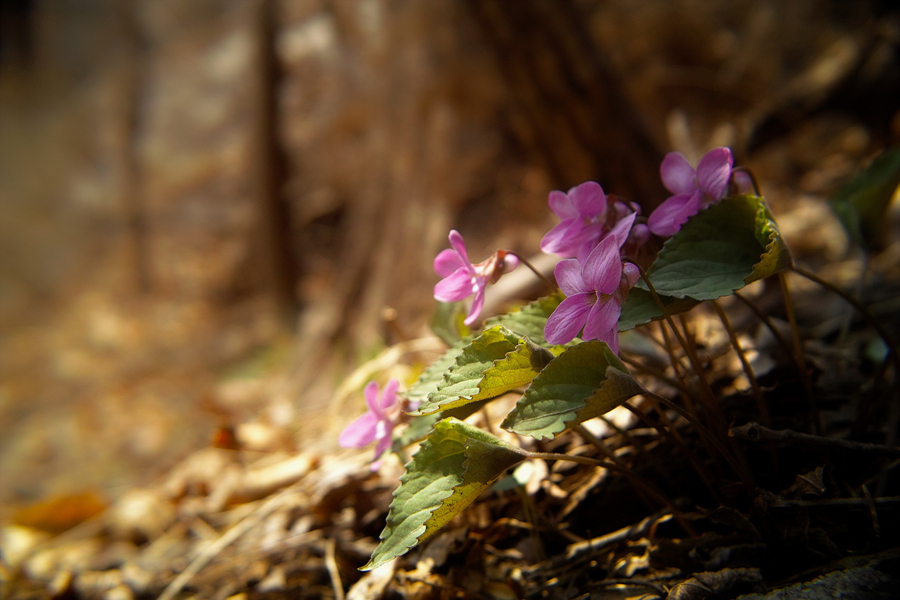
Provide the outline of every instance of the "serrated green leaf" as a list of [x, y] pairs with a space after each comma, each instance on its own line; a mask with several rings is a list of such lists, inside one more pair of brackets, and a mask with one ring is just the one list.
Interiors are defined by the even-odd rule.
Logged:
[[885, 216], [895, 192], [900, 184], [900, 146], [879, 154], [869, 167], [837, 191], [829, 200], [829, 204], [855, 243], [869, 251], [877, 246], [885, 225]]
[[507, 469], [525, 458], [523, 451], [479, 429], [453, 418], [448, 418], [436, 423], [433, 431], [407, 466], [390, 507], [386, 526], [380, 537], [381, 541], [369, 561], [361, 570], [371, 570], [405, 553], [428, 537], [471, 504], [486, 487]]
[[535, 379], [501, 426], [508, 431], [537, 438], [552, 438], [563, 431], [583, 422], [606, 413], [641, 392], [642, 388], [627, 371], [625, 366], [603, 341], [588, 341], [567, 349], [546, 367]]
[[565, 297], [560, 291], [530, 303], [513, 312], [488, 319], [484, 322], [486, 327], [493, 327], [497, 325], [501, 325], [519, 336], [528, 338], [533, 342], [542, 346], [548, 346], [544, 337], [544, 328], [548, 318]]
[[419, 407], [409, 414], [423, 415], [454, 408], [473, 402], [495, 397], [508, 391], [529, 383], [540, 370], [540, 365], [537, 360], [532, 360], [533, 350], [525, 341], [505, 328], [499, 325], [484, 331], [463, 348], [445, 374], [437, 387]]
[[445, 374], [454, 363], [464, 347], [468, 344], [469, 340], [461, 340], [452, 346], [423, 371], [415, 383], [405, 392], [400, 394], [415, 406], [425, 401], [430, 393], [436, 391]]
[[471, 330], [464, 322], [466, 314], [461, 302], [437, 302], [437, 306], [434, 313], [430, 326], [433, 332], [449, 346], [453, 346], [471, 334]]

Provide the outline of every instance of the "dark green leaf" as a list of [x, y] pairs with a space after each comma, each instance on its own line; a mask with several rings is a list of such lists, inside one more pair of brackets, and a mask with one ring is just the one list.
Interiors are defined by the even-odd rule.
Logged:
[[624, 365], [603, 341], [588, 341], [567, 349], [546, 367], [534, 380], [516, 406], [502, 424], [503, 428], [515, 433], [538, 438], [551, 438], [563, 431], [592, 418], [602, 415], [625, 402], [629, 398], [640, 393], [642, 388], [627, 371]]
[[867, 250], [874, 250], [878, 245], [886, 223], [885, 216], [893, 196], [900, 184], [900, 147], [896, 147], [879, 155], [869, 167], [835, 193], [829, 200], [830, 205], [841, 221], [853, 241]]

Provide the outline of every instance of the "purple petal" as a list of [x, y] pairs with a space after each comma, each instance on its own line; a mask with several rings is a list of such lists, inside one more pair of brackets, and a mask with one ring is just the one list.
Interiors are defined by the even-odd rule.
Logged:
[[609, 342], [606, 338], [609, 331], [615, 329], [621, 312], [621, 306], [615, 299], [610, 298], [605, 301], [598, 301], [591, 309], [587, 316], [583, 334], [583, 339], [587, 340], [598, 339]]
[[452, 249], [444, 249], [434, 258], [434, 269], [437, 274], [443, 277], [447, 277], [460, 268], [468, 269], [468, 265], [462, 259], [456, 251]]
[[461, 300], [469, 296], [473, 293], [473, 279], [472, 274], [462, 267], [436, 284], [434, 288], [434, 298], [439, 301], [444, 302], [452, 302]]
[[719, 147], [705, 154], [698, 165], [696, 176], [699, 189], [717, 201], [723, 197], [731, 176], [733, 157], [729, 148]]
[[560, 261], [555, 267], [554, 275], [560, 288], [566, 296], [571, 296], [589, 291], [585, 286], [581, 274], [581, 266], [577, 260], [573, 259], [568, 259]]
[[571, 189], [568, 194], [579, 216], [594, 216], [603, 214], [607, 208], [607, 203], [606, 196], [601, 186], [595, 182], [590, 181], [581, 184]]
[[464, 321], [465, 325], [470, 326], [477, 320], [483, 307], [484, 301], [486, 284], [482, 281], [475, 294], [468, 316]]
[[369, 381], [364, 389], [364, 396], [369, 411], [375, 415], [380, 416], [383, 414], [380, 409], [378, 401], [379, 387], [376, 381]]
[[583, 293], [571, 296], [563, 300], [547, 320], [544, 331], [546, 341], [551, 344], [565, 344], [575, 338], [584, 325], [589, 311], [596, 300], [596, 296], [591, 293]]
[[627, 282], [628, 289], [631, 289], [640, 279], [640, 272], [637, 266], [631, 263], [627, 263], [623, 265], [623, 275]]
[[597, 338], [600, 341], [606, 342], [614, 354], [619, 355], [619, 348], [618, 331], [617, 327], [614, 327], [608, 331], [604, 334]]
[[570, 258], [575, 256], [585, 234], [585, 228], [581, 220], [572, 218], [561, 222], [545, 235], [541, 242], [541, 250], [546, 253], [558, 254], [566, 258]]
[[615, 237], [609, 236], [600, 242], [588, 257], [582, 268], [582, 275], [586, 288], [608, 294], [613, 293], [618, 286], [622, 271], [622, 264], [617, 241]]
[[672, 196], [665, 201], [651, 213], [647, 223], [650, 229], [654, 234], [665, 237], [670, 236], [677, 232], [688, 219], [699, 211], [701, 194], [697, 192], [691, 195], [683, 194]]
[[375, 458], [378, 458], [390, 447], [392, 440], [391, 432], [392, 434], [393, 425], [387, 427], [385, 431], [379, 433], [383, 434], [378, 439], [375, 449]]
[[631, 230], [632, 226], [637, 215], [636, 213], [632, 213], [619, 220], [607, 235], [610, 237], [615, 237], [619, 248], [625, 243]]
[[360, 448], [369, 444], [375, 439], [376, 433], [376, 428], [379, 420], [377, 416], [371, 412], [366, 412], [355, 420], [343, 430], [339, 436], [338, 442], [341, 447], [350, 448]]
[[448, 237], [452, 247], [456, 250], [464, 264], [470, 267], [472, 264], [468, 258], [463, 236], [455, 230], [451, 230]]
[[398, 403], [397, 392], [399, 385], [399, 381], [396, 379], [390, 379], [382, 391], [378, 405], [383, 416], [386, 410]]
[[756, 193], [754, 188], [752, 179], [749, 174], [743, 171], [733, 171], [732, 175], [733, 179], [732, 180], [736, 188], [736, 194], [754, 194]]
[[660, 173], [661, 179], [665, 187], [671, 192], [676, 195], [681, 194], [691, 194], [696, 190], [695, 177], [695, 172], [685, 157], [680, 152], [669, 152], [664, 158], [660, 167]]
[[573, 218], [578, 216], [578, 213], [570, 198], [564, 193], [560, 191], [553, 191], [549, 193], [548, 203], [552, 211], [561, 219]]

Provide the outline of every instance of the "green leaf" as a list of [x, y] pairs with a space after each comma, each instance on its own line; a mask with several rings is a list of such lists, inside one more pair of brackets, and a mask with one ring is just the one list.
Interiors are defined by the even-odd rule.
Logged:
[[449, 346], [453, 346], [472, 333], [468, 327], [464, 322], [466, 314], [461, 302], [437, 302], [437, 306], [430, 325], [433, 332]]
[[462, 340], [453, 345], [428, 367], [422, 373], [414, 384], [405, 392], [400, 394], [411, 402], [417, 405], [425, 401], [430, 394], [436, 391], [445, 374], [454, 363], [464, 347], [471, 340]]
[[[791, 265], [790, 253], [764, 198], [756, 196], [745, 195], [729, 197], [691, 217], [674, 236], [666, 242], [647, 274], [670, 314], [676, 314], [690, 309], [700, 301], [729, 295], [749, 283], [776, 273]], [[662, 312], [654, 300], [645, 282], [641, 280], [631, 291], [623, 306], [619, 326], [620, 331], [663, 317]]]
[[542, 346], [547, 346], [544, 336], [544, 328], [548, 318], [565, 297], [561, 292], [541, 298], [522, 307], [518, 310], [510, 313], [490, 318], [485, 321], [485, 327], [491, 327], [501, 325], [519, 336], [528, 338], [535, 343]]
[[[630, 291], [626, 301], [622, 306], [622, 310], [618, 324], [618, 331], [626, 331], [643, 324], [663, 318], [662, 312], [649, 291], [634, 286]], [[674, 298], [667, 295], [660, 298], [670, 315], [685, 312], [697, 305], [699, 301], [688, 298]]]
[[589, 341], [570, 348], [563, 352], [538, 375], [501, 426], [514, 433], [539, 438], [552, 438], [563, 431], [583, 422], [606, 413], [642, 391], [640, 384], [628, 373], [625, 366], [603, 341]]
[[433, 431], [407, 466], [389, 509], [386, 526], [380, 537], [381, 541], [369, 561], [361, 570], [371, 570], [405, 553], [428, 537], [471, 504], [486, 487], [507, 469], [526, 458], [523, 451], [479, 429], [453, 418], [448, 418], [436, 423]]
[[877, 247], [886, 222], [885, 216], [895, 192], [900, 184], [900, 145], [879, 155], [870, 166], [841, 188], [829, 200], [830, 205], [855, 243], [870, 251]]
[[473, 402], [494, 397], [531, 382], [542, 366], [541, 348], [532, 346], [502, 326], [497, 325], [483, 332], [462, 349], [436, 388], [418, 408], [409, 414], [423, 415], [454, 408]]

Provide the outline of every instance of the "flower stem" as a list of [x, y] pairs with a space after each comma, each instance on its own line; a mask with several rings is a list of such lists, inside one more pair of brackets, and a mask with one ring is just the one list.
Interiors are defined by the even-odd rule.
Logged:
[[732, 173], [737, 172], [742, 172], [748, 175], [751, 180], [754, 190], [757, 196], [762, 196], [759, 183], [755, 173], [749, 169], [740, 165], [739, 167], [733, 168]]
[[558, 291], [558, 286], [539, 270], [529, 261], [521, 255], [513, 251], [505, 250], [506, 253], [517, 258], [517, 259], [534, 273], [548, 286], [550, 290], [554, 292]]
[[820, 413], [813, 393], [811, 379], [807, 368], [793, 301], [784, 272], [780, 270], [778, 277], [782, 291], [785, 308], [792, 333], [795, 361], [800, 372], [808, 402], [813, 418], [813, 429], [815, 433], [821, 435], [824, 427]]

